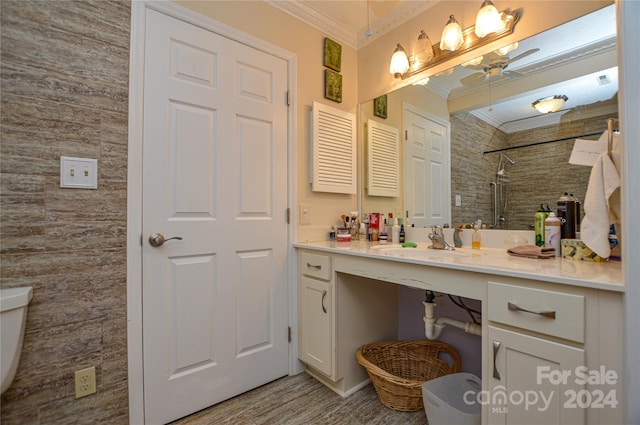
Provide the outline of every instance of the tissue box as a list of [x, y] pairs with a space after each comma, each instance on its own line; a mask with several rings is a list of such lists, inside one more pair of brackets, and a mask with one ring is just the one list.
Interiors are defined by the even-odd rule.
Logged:
[[578, 239], [561, 239], [561, 254], [562, 258], [578, 261], [586, 261], [601, 262], [607, 260], [594, 253], [591, 249], [586, 246], [582, 240]]

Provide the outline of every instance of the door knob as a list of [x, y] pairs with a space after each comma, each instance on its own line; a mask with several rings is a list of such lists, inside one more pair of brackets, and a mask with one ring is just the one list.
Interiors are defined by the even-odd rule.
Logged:
[[149, 242], [151, 246], [155, 247], [159, 247], [165, 243], [166, 241], [174, 239], [177, 240], [182, 240], [183, 238], [178, 236], [167, 238], [165, 238], [163, 234], [159, 233], [153, 233], [149, 238]]

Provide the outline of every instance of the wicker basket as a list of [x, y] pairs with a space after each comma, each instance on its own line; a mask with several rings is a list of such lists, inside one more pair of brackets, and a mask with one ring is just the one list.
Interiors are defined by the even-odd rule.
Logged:
[[[457, 351], [452, 347], [442, 342], [426, 340], [412, 340], [410, 341], [399, 341], [379, 342], [365, 345], [358, 349], [356, 353], [357, 361], [366, 369], [375, 388], [380, 402], [387, 407], [399, 411], [416, 411], [424, 409], [421, 387], [425, 381], [460, 371], [461, 360]], [[439, 356], [445, 352], [445, 359], [448, 355], [452, 365]]]

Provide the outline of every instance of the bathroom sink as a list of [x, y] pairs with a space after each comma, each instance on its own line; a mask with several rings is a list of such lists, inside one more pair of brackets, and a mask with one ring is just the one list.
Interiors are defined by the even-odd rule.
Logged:
[[375, 250], [385, 254], [417, 258], [445, 258], [468, 257], [471, 255], [465, 252], [455, 250], [453, 251], [434, 249], [430, 249], [423, 246], [415, 248], [410, 247], [390, 246], [379, 245], [371, 248]]

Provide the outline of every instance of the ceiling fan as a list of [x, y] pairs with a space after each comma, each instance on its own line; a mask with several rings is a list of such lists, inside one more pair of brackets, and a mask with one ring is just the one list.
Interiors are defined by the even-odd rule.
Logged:
[[514, 71], [505, 71], [509, 64], [514, 62], [539, 51], [541, 49], [535, 48], [524, 52], [512, 58], [506, 58], [492, 52], [484, 57], [482, 61], [475, 65], [465, 65], [466, 68], [481, 70], [481, 72], [477, 72], [461, 79], [460, 82], [466, 86], [475, 86], [481, 84], [486, 81], [493, 82], [508, 78], [519, 77], [525, 75]]

